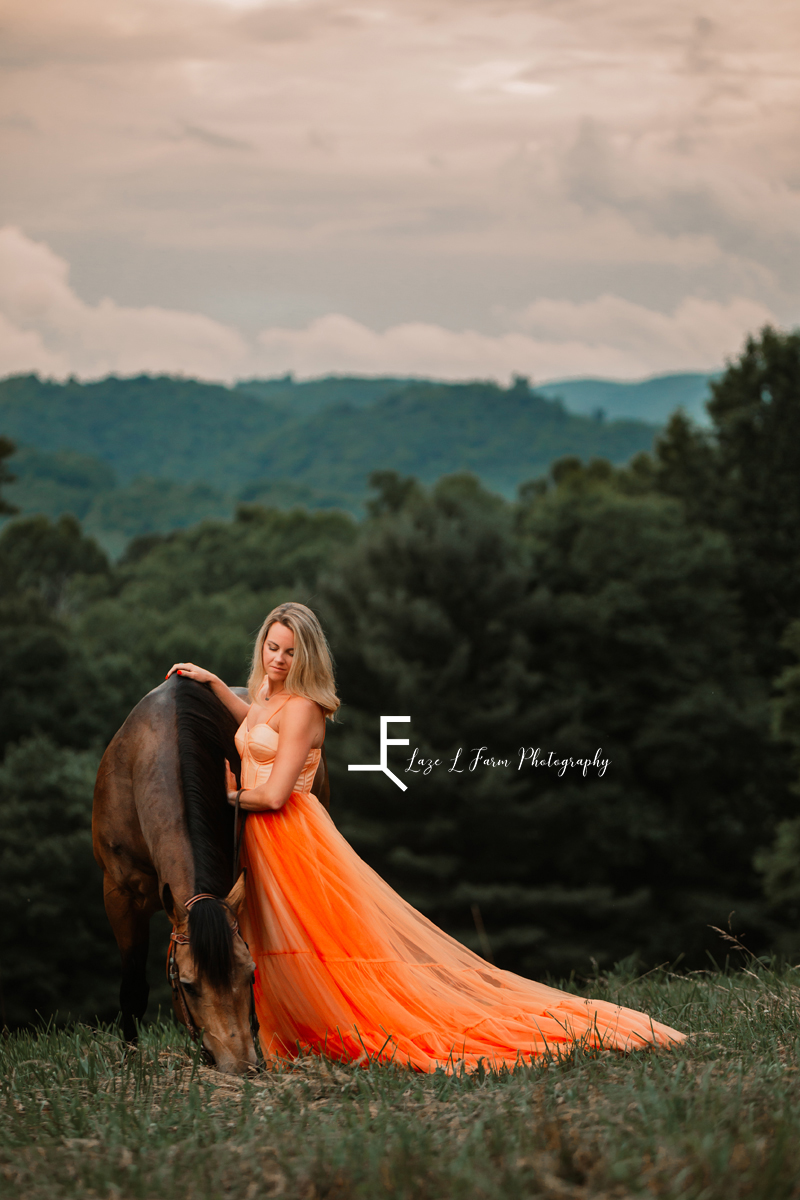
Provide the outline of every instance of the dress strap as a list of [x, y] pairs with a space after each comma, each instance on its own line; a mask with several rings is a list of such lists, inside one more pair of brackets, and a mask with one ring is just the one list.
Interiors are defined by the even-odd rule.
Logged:
[[269, 721], [270, 720], [279, 713], [288, 701], [295, 694], [291, 693], [285, 692], [278, 698], [282, 701], [270, 715]]

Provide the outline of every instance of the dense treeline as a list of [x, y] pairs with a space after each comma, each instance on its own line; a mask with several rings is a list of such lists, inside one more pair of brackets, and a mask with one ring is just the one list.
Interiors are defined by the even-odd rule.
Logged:
[[[310, 603], [322, 616], [334, 648], [344, 709], [328, 740], [335, 819], [362, 855], [408, 898], [459, 938], [492, 953], [499, 965], [530, 974], [583, 972], [635, 953], [646, 964], [679, 958], [699, 966], [729, 917], [755, 951], [795, 950], [792, 924], [800, 907], [800, 825], [795, 788], [800, 752], [800, 336], [765, 331], [713, 387], [709, 430], [674, 416], [654, 449], [619, 468], [602, 459], [562, 458], [509, 502], [463, 472], [428, 485], [393, 471], [376, 471], [366, 517], [241, 505], [232, 521], [208, 520], [187, 530], [138, 538], [113, 565], [74, 518], [16, 517], [0, 535], [0, 735], [7, 750], [0, 773], [3, 927], [0, 955], [6, 1021], [25, 1021], [34, 1010], [113, 1015], [116, 979], [87, 837], [91, 774], [104, 745], [131, 707], [177, 657], [198, 660], [233, 683], [244, 681], [253, 633], [269, 606], [289, 596]], [[412, 723], [389, 731], [411, 742], [390, 752], [406, 793], [378, 774], [347, 773], [347, 764], [377, 762], [378, 716], [409, 713]], [[411, 754], [440, 765], [405, 773]]]

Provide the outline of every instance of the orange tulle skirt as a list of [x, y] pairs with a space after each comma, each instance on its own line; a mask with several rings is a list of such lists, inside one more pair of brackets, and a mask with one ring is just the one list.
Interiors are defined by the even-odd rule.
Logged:
[[248, 868], [246, 909], [241, 926], [256, 964], [255, 1000], [265, 1058], [291, 1058], [309, 1050], [344, 1061], [392, 1060], [422, 1071], [477, 1068], [478, 1062], [497, 1067], [561, 1053], [575, 1043], [624, 1051], [681, 1042], [685, 1035], [650, 1019], [646, 1014], [601, 1001], [584, 999], [493, 967], [438, 928], [391, 889], [352, 849], [313, 795], [295, 792], [279, 813], [249, 813], [244, 833], [244, 859]]

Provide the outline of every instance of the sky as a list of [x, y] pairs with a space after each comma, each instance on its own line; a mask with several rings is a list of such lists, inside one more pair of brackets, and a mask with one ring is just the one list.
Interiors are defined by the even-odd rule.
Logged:
[[507, 379], [519, 372], [536, 380], [594, 375], [630, 380], [665, 371], [715, 370], [766, 322], [788, 329], [800, 321], [800, 21], [794, 0], [112, 0], [0, 0], [0, 153], [4, 167], [0, 209], [0, 375], [32, 370], [58, 378], [165, 371], [221, 380], [295, 372], [300, 378], [329, 372]]

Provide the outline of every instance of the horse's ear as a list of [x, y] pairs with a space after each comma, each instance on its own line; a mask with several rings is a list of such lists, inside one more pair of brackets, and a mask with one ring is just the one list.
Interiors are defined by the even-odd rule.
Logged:
[[226, 898], [225, 902], [234, 914], [237, 914], [245, 898], [246, 884], [246, 870], [242, 870], [235, 884]]

